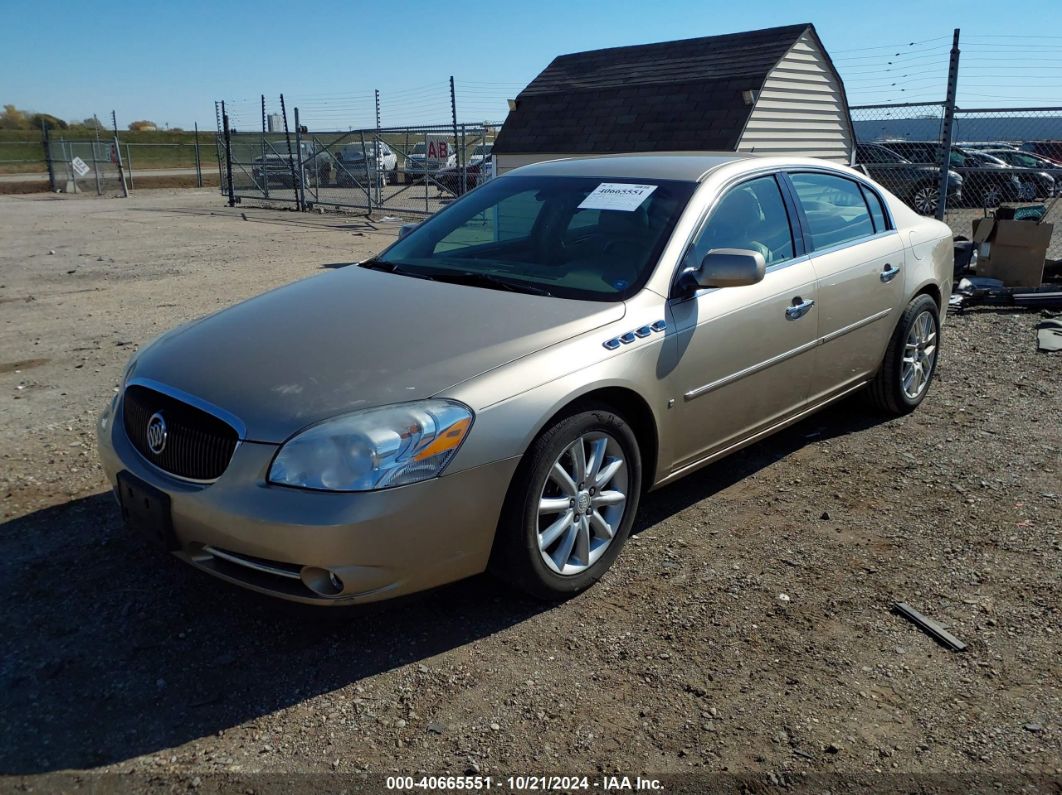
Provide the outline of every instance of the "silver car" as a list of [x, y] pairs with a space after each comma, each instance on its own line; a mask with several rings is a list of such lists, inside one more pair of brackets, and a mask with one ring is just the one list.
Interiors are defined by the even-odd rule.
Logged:
[[812, 159], [700, 154], [649, 154], [561, 160], [521, 168], [483, 185], [433, 216], [371, 260], [283, 287], [164, 334], [130, 361], [120, 392], [98, 421], [100, 456], [128, 522], [195, 567], [256, 591], [315, 604], [345, 604], [389, 598], [489, 570], [534, 595], [556, 599], [589, 587], [611, 566], [629, 534], [642, 493], [677, 479], [858, 390], [886, 413], [909, 413], [926, 397], [939, 355], [942, 298], [950, 293], [952, 242], [948, 226], [916, 215], [904, 203], [855, 170]]

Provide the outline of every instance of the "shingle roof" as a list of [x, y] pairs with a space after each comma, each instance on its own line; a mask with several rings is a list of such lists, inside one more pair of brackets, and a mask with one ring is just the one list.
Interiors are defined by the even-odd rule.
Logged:
[[495, 142], [493, 153], [592, 153], [691, 150], [733, 150], [753, 108], [744, 102], [743, 91], [760, 89], [768, 74], [811, 25], [806, 23], [756, 31], [583, 52], [559, 56], [518, 95], [516, 109], [510, 113]]

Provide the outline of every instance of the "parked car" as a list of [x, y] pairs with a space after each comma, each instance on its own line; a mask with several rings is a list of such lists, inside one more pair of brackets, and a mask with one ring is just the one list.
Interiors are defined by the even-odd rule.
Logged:
[[[962, 176], [964, 204], [989, 208], [998, 206], [1001, 202], [1012, 202], [1020, 200], [1022, 192], [1021, 180], [1010, 168], [983, 165], [970, 156], [968, 152], [954, 145], [950, 151], [949, 168]], [[940, 147], [939, 141], [884, 141], [883, 145], [915, 163], [935, 165]]]
[[492, 157], [493, 142], [487, 142], [476, 145], [473, 149], [468, 159], [468, 165], [478, 165], [486, 161], [489, 161]]
[[1025, 169], [1035, 169], [1031, 173], [1035, 179], [1038, 191], [1034, 198], [1049, 198], [1060, 194], [1060, 179], [1062, 179], [1062, 165], [1054, 163], [1049, 159], [1040, 155], [1013, 149], [984, 150], [984, 154], [993, 156], [1013, 167]]
[[[293, 183], [293, 173], [298, 177], [300, 158], [300, 150], [293, 147], [292, 154], [288, 154], [286, 142], [274, 142], [266, 147], [266, 151], [252, 160], [252, 177], [257, 184], [264, 186], [275, 184], [292, 187]], [[329, 154], [312, 143], [303, 141], [301, 145], [301, 159], [302, 177], [304, 184], [326, 186], [330, 182], [333, 164]]]
[[1044, 157], [1056, 164], [1062, 165], [1062, 140], [1043, 140], [1041, 141], [1029, 141], [1025, 142], [1021, 145], [1022, 150]]
[[[1051, 197], [1054, 193], [1054, 179], [1045, 172], [1033, 172], [1021, 170], [1016, 175], [1020, 181], [1019, 194], [1019, 199], [1025, 201], [1032, 201], [1039, 197]], [[967, 153], [968, 157], [979, 166], [1003, 169], [1013, 169], [1014, 167], [1002, 159], [984, 151], [972, 151]]]
[[[892, 192], [903, 199], [921, 215], [933, 216], [936, 212], [939, 198], [938, 168], [930, 165], [917, 165], [883, 145], [871, 143], [858, 143], [857, 148], [857, 162], [864, 167], [869, 175]], [[961, 204], [963, 179], [959, 174], [949, 169], [948, 176], [948, 206]]]
[[336, 181], [338, 185], [344, 187], [363, 186], [380, 175], [389, 184], [395, 184], [397, 180], [397, 165], [398, 159], [396, 153], [383, 141], [345, 144], [338, 149], [336, 157]]
[[404, 172], [404, 178], [407, 183], [422, 180], [426, 177], [433, 176], [442, 169], [455, 168], [457, 164], [456, 149], [446, 139], [436, 139], [415, 144], [406, 157]]
[[372, 259], [283, 287], [175, 329], [136, 353], [97, 425], [100, 455], [128, 523], [201, 571], [261, 592], [318, 605], [382, 600], [489, 570], [536, 596], [555, 600], [590, 587], [612, 565], [630, 532], [643, 491], [663, 486], [861, 390], [879, 410], [895, 415], [914, 411], [928, 394], [939, 354], [942, 300], [951, 293], [953, 244], [948, 226], [920, 216], [861, 172], [812, 158], [760, 157], [739, 154], [645, 154], [543, 162], [512, 171], [453, 201]]
[[973, 151], [971, 150], [981, 151], [995, 149], [1004, 149], [1019, 150], [1019, 145], [1006, 142], [997, 142], [957, 142], [956, 145], [967, 151]]
[[[441, 190], [451, 193], [455, 196], [472, 189], [492, 175], [492, 143], [486, 143], [475, 146], [469, 155], [467, 163], [462, 167], [457, 165], [439, 170], [433, 178], [439, 185]], [[463, 170], [464, 180], [460, 179]]]

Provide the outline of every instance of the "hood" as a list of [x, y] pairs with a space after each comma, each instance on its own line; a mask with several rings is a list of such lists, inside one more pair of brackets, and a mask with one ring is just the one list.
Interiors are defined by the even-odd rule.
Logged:
[[436, 282], [351, 266], [285, 286], [166, 333], [138, 355], [132, 375], [172, 386], [234, 414], [246, 425], [248, 441], [280, 442], [311, 423], [357, 409], [430, 397], [456, 384], [551, 345], [623, 318], [624, 304], [569, 300]]

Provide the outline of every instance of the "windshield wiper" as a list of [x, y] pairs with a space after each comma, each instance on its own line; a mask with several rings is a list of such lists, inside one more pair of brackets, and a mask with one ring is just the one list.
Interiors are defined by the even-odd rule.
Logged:
[[393, 272], [396, 270], [396, 266], [390, 263], [384, 262], [374, 258], [372, 258], [359, 263], [359, 267], [361, 267], [372, 270], [377, 270], [387, 272]]
[[437, 281], [448, 283], [497, 289], [506, 291], [546, 296], [551, 296], [550, 292], [544, 288], [518, 281], [512, 281], [487, 273], [467, 271], [432, 271], [424, 277]]

